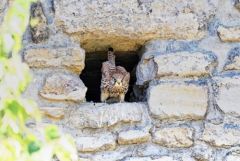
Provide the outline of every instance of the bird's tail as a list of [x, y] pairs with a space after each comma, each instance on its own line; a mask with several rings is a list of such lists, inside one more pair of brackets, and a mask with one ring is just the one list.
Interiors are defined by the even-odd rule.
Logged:
[[108, 49], [108, 61], [115, 66], [115, 56], [114, 51], [112, 47], [111, 47], [109, 48]]

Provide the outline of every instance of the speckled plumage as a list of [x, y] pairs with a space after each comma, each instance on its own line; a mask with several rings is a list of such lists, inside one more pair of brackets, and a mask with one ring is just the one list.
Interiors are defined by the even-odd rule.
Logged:
[[101, 101], [103, 102], [107, 100], [109, 98], [118, 98], [120, 102], [124, 102], [125, 94], [127, 93], [129, 85], [130, 77], [130, 76], [129, 72], [126, 71], [124, 67], [118, 66], [115, 65], [115, 56], [113, 51], [114, 50], [110, 48], [108, 52], [108, 61], [102, 63], [102, 70], [101, 91]]

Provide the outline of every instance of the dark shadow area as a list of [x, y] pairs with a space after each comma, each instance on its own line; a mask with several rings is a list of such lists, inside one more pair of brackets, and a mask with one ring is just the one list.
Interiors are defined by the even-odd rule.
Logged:
[[[86, 97], [87, 101], [100, 102], [100, 92], [101, 76], [101, 72], [102, 62], [107, 61], [107, 52], [95, 52], [93, 53], [86, 53], [85, 64], [85, 68], [82, 72], [80, 76], [81, 79], [87, 87], [88, 89], [86, 95]], [[126, 95], [125, 100], [126, 102], [130, 102], [134, 100], [132, 97], [133, 87], [134, 84], [136, 80], [135, 69], [137, 64], [139, 60], [138, 56], [136, 52], [115, 52], [116, 58], [116, 65], [123, 66], [129, 73], [130, 71], [131, 77], [129, 87], [129, 89]]]

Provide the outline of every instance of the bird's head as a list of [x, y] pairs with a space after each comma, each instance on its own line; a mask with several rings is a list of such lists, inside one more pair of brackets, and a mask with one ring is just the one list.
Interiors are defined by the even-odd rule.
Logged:
[[117, 74], [113, 74], [112, 77], [111, 84], [116, 87], [121, 87], [123, 84], [123, 75], [119, 73], [115, 73]]

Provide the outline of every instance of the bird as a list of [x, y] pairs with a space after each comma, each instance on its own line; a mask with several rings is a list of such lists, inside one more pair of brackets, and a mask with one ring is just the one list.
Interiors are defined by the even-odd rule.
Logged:
[[102, 74], [101, 85], [101, 102], [106, 102], [108, 98], [115, 98], [120, 102], [124, 102], [125, 98], [125, 94], [127, 93], [129, 85], [130, 78], [130, 74], [124, 67], [120, 66], [116, 66], [115, 59], [116, 56], [115, 56], [113, 48], [110, 47], [108, 50], [108, 60], [102, 63], [102, 67], [101, 70]]

